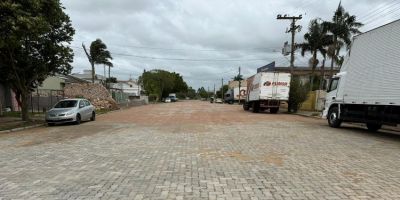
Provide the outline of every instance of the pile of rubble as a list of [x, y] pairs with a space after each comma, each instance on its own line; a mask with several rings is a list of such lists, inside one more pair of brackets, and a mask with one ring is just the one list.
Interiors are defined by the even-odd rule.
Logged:
[[119, 108], [116, 102], [112, 97], [109, 92], [104, 86], [100, 84], [86, 83], [71, 83], [73, 84], [66, 85], [64, 89], [64, 94], [66, 98], [85, 98], [91, 101], [91, 102], [96, 108], [97, 109], [109, 109], [114, 110]]

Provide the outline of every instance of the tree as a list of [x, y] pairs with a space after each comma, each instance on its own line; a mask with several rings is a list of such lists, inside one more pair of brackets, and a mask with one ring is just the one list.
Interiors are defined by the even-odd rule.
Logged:
[[318, 63], [317, 54], [318, 52], [321, 53], [324, 58], [326, 57], [326, 51], [327, 53], [326, 47], [332, 44], [332, 36], [327, 34], [328, 30], [326, 26], [324, 26], [324, 24], [319, 22], [319, 19], [315, 19], [310, 22], [308, 29], [308, 31], [304, 36], [305, 42], [302, 43], [297, 46], [301, 48], [301, 53], [303, 57], [308, 50], [312, 55], [311, 64], [312, 66], [311, 83], [313, 83], [314, 75], [316, 67]]
[[194, 99], [196, 97], [196, 93], [195, 89], [194, 89], [191, 87], [189, 87], [186, 93], [186, 96], [190, 98], [190, 99]]
[[28, 111], [28, 97], [31, 91], [42, 83], [48, 76], [56, 73], [65, 74], [69, 74], [72, 68], [70, 64], [73, 60], [73, 52], [69, 45], [75, 32], [71, 24], [70, 18], [64, 13], [63, 8], [59, 0], [33, 0], [29, 1], [21, 0], [3, 0], [0, 4], [0, 79], [8, 84], [15, 93], [16, 100], [21, 108], [21, 114], [22, 120], [29, 120]]
[[335, 12], [331, 22], [325, 22], [325, 26], [327, 26], [329, 30], [333, 35], [333, 39], [332, 46], [333, 54], [331, 54], [331, 76], [333, 76], [333, 68], [334, 62], [341, 64], [339, 59], [339, 55], [341, 48], [344, 43], [348, 49], [351, 43], [351, 39], [352, 35], [360, 33], [359, 28], [363, 26], [363, 24], [357, 21], [355, 15], [351, 15], [342, 7], [340, 2]]
[[117, 78], [115, 77], [108, 77], [110, 78], [106, 78], [106, 83], [117, 83]]
[[[217, 91], [216, 92], [216, 97], [214, 98], [221, 98], [222, 95], [228, 91], [229, 87], [228, 85], [222, 85], [224, 86]], [[223, 92], [223, 94], [220, 93]], [[222, 92], [221, 90], [222, 88]]]
[[240, 81], [244, 80], [243, 77], [243, 75], [239, 74], [234, 77], [233, 78], [234, 81]]
[[303, 102], [308, 98], [307, 93], [308, 95], [308, 87], [310, 87], [306, 84], [301, 83], [301, 82], [298, 76], [293, 76], [291, 80], [290, 87], [289, 96], [288, 107], [288, 111], [291, 112], [297, 112]]
[[208, 96], [208, 92], [204, 89], [206, 88], [202, 87], [198, 89], [197, 92], [197, 93], [200, 97], [201, 98], [207, 98]]
[[112, 57], [110, 53], [107, 49], [107, 46], [100, 40], [102, 39], [96, 39], [96, 40], [92, 42], [90, 46], [89, 53], [88, 52], [84, 44], [82, 42], [82, 46], [92, 67], [92, 83], [94, 83], [95, 77], [95, 64], [101, 64], [105, 65], [109, 67], [109, 77], [110, 75], [110, 67], [114, 67], [110, 60], [112, 60]]
[[173, 73], [164, 70], [160, 70], [156, 69], [157, 70], [145, 71], [139, 78], [139, 82], [143, 87], [147, 95], [157, 96], [156, 100], [159, 101], [163, 97], [167, 97], [169, 93], [177, 93], [181, 92], [185, 93], [188, 91], [188, 87], [182, 76], [178, 73], [173, 72]]

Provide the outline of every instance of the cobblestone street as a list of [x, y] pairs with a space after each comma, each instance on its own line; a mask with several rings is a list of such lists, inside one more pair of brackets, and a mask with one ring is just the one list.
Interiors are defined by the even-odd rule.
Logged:
[[41, 127], [13, 133], [0, 134], [0, 199], [400, 199], [400, 134], [385, 132], [371, 133], [359, 126], [347, 125], [339, 129], [330, 128], [325, 120], [285, 114], [254, 113], [246, 112], [238, 105], [213, 104], [197, 101], [187, 101], [175, 103], [147, 105], [114, 112], [98, 116], [95, 122], [87, 122], [80, 125], [61, 125], [53, 127]]

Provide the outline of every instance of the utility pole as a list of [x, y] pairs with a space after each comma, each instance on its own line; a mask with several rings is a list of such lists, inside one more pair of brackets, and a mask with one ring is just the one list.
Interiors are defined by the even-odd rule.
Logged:
[[223, 101], [224, 98], [222, 97], [224, 96], [223, 91], [223, 77], [221, 80], [221, 100]]
[[[238, 96], [239, 94], [239, 99], [238, 103], [240, 106], [241, 102], [241, 80], [240, 78], [239, 80], [239, 89], [238, 94], [239, 92]], [[241, 68], [239, 65], [239, 76], [238, 74], [239, 78], [241, 77]]]
[[294, 39], [295, 41], [295, 36], [296, 30], [301, 31], [301, 27], [300, 25], [296, 25], [296, 20], [298, 20], [302, 19], [302, 15], [297, 16], [299, 17], [293, 16], [289, 16], [285, 14], [284, 16], [283, 16], [279, 14], [277, 17], [278, 20], [292, 20], [291, 26], [290, 29], [287, 29], [286, 32], [287, 33], [291, 32], [292, 36], [291, 45], [291, 52], [290, 67], [290, 71], [291, 75], [293, 74], [294, 62], [294, 58], [295, 44]]
[[214, 91], [213, 96], [215, 100], [216, 95], [216, 91], [215, 82], [214, 84]]

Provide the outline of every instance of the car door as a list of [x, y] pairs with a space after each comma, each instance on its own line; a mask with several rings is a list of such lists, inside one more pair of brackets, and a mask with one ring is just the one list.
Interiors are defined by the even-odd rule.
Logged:
[[86, 108], [88, 120], [90, 120], [90, 119], [92, 116], [92, 111], [93, 111], [92, 107], [93, 107], [89, 101], [87, 100], [85, 100], [86, 106]]
[[81, 120], [87, 120], [87, 116], [86, 107], [84, 100], [80, 100], [79, 103], [79, 108], [78, 112], [79, 112], [81, 116]]

